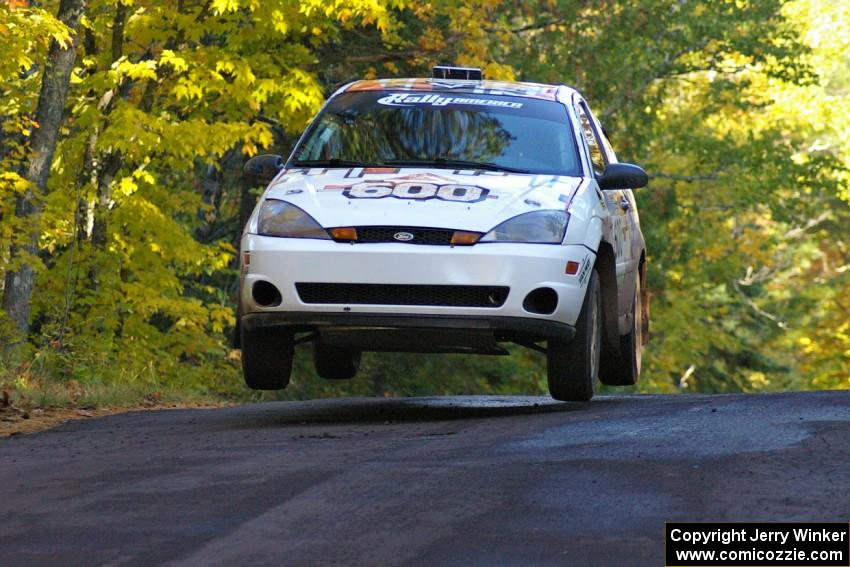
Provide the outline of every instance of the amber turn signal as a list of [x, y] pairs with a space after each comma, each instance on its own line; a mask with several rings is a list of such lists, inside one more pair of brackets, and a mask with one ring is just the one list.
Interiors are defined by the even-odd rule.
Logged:
[[358, 238], [356, 229], [351, 227], [343, 227], [339, 228], [334, 228], [330, 229], [330, 234], [334, 240], [347, 241], [356, 241]]
[[574, 261], [568, 261], [566, 265], [565, 272], [568, 275], [574, 275], [578, 272], [579, 268], [579, 263]]
[[450, 241], [451, 245], [474, 245], [480, 238], [482, 234], [474, 232], [459, 231], [455, 231]]

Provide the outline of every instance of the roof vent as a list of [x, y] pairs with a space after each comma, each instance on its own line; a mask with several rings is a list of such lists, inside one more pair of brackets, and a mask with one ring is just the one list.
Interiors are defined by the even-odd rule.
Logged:
[[482, 72], [480, 68], [470, 68], [446, 66], [434, 66], [432, 70], [432, 77], [440, 79], [471, 80], [480, 81], [483, 77]]

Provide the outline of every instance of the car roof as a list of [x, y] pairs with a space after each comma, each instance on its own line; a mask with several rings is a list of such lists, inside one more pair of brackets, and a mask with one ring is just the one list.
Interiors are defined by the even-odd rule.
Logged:
[[573, 88], [563, 85], [554, 85], [525, 82], [485, 80], [463, 80], [428, 78], [395, 78], [391, 79], [362, 80], [347, 84], [335, 93], [349, 92], [396, 90], [447, 92], [470, 94], [495, 94], [557, 101], [569, 101], [576, 92]]

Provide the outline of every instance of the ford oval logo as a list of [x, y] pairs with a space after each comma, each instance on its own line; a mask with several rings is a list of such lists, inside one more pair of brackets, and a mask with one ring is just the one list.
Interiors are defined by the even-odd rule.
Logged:
[[413, 233], [407, 232], [401, 231], [403, 232], [396, 232], [393, 236], [394, 240], [405, 242], [413, 240], [415, 237]]

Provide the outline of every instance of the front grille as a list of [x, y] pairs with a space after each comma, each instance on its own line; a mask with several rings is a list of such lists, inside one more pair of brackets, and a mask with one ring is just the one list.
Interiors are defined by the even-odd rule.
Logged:
[[[450, 245], [454, 231], [449, 229], [441, 229], [406, 227], [373, 227], [356, 227], [357, 233], [357, 243], [364, 243], [404, 242], [410, 244], [433, 245]], [[398, 233], [407, 233], [414, 236], [412, 239], [406, 240], [395, 238]]]
[[302, 302], [310, 304], [356, 304], [434, 306], [475, 307], [497, 308], [503, 305], [509, 293], [509, 288], [502, 286], [417, 285], [373, 284], [305, 283], [296, 283], [297, 292]]

